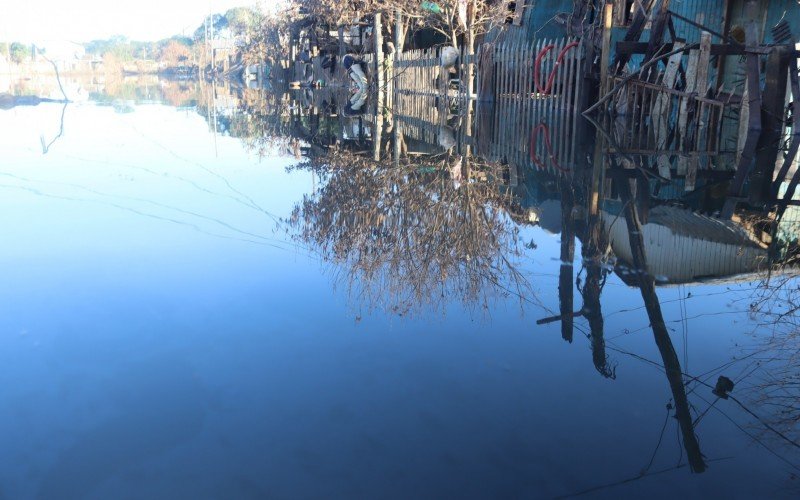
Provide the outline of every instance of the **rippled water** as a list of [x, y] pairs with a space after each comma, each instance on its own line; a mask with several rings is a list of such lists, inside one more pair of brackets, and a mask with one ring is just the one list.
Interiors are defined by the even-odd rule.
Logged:
[[[62, 106], [49, 104], [1, 111], [0, 215], [2, 288], [0, 324], [0, 498], [547, 498], [587, 492], [587, 497], [796, 497], [797, 448], [742, 408], [747, 408], [778, 431], [769, 397], [782, 388], [762, 381], [789, 380], [792, 362], [773, 372], [752, 362], [775, 357], [769, 342], [786, 331], [782, 324], [750, 309], [767, 288], [763, 276], [658, 287], [657, 295], [685, 380], [695, 431], [708, 469], [702, 474], [690, 473], [668, 381], [640, 289], [625, 284], [618, 272], [604, 272], [601, 300], [607, 373], [597, 371], [597, 340], [586, 317], [575, 317], [573, 343], [563, 341], [560, 321], [537, 325], [537, 320], [559, 314], [560, 235], [538, 226], [519, 226], [519, 241], [532, 242], [515, 263], [531, 285], [523, 298], [496, 289], [480, 302], [465, 300], [450, 286], [423, 297], [407, 311], [368, 301], [324, 250], [297, 236], [297, 226], [288, 222], [303, 197], [323, 188], [326, 181], [303, 169], [289, 169], [298, 162], [275, 147], [262, 157], [248, 150], [240, 139], [214, 132], [205, 116], [193, 108], [150, 103], [108, 107], [87, 101], [66, 108], [63, 134], [42, 154], [42, 144], [58, 133]], [[721, 373], [734, 380], [739, 402], [716, 398], [710, 390]], [[579, 241], [573, 264], [577, 278], [573, 310], [580, 311], [584, 282]], [[787, 333], [780, 349], [796, 349]], [[797, 288], [790, 279], [776, 293]]]

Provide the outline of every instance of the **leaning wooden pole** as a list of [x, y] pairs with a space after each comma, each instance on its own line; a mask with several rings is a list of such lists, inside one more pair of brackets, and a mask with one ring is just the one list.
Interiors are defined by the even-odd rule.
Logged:
[[641, 221], [634, 201], [631, 194], [630, 179], [619, 175], [616, 180], [621, 197], [624, 203], [624, 214], [627, 226], [631, 252], [633, 257], [634, 271], [638, 277], [639, 286], [657, 346], [659, 350], [675, 404], [675, 416], [679, 423], [691, 470], [697, 473], [705, 472], [706, 466], [694, 428], [679, 359], [672, 343], [665, 323], [656, 291], [654, 279], [648, 271]]

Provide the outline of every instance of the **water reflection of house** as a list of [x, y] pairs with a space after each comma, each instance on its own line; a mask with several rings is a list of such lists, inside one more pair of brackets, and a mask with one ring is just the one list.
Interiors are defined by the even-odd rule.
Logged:
[[[647, 222], [641, 226], [649, 274], [662, 284], [685, 283], [740, 275], [766, 269], [768, 264], [768, 249], [765, 243], [757, 240], [753, 234], [731, 221], [723, 221], [699, 214], [683, 208], [661, 205], [650, 210]], [[626, 222], [617, 210], [601, 211], [601, 217], [612, 249], [619, 262], [618, 272], [623, 279], [629, 281], [633, 279], [628, 270], [634, 269], [633, 258]]]

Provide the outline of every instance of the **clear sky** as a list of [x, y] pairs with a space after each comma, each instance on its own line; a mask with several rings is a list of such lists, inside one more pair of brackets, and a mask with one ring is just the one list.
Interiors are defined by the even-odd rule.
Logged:
[[250, 6], [260, 3], [266, 5], [278, 3], [282, 0], [188, 0], [138, 0], [131, 2], [116, 0], [9, 0], [3, 1], [0, 10], [0, 40], [31, 42], [46, 40], [68, 40], [78, 42], [107, 38], [112, 35], [120, 34], [134, 40], [155, 40], [183, 33], [190, 35], [203, 21], [204, 16], [211, 12], [223, 12], [229, 8], [239, 6]]

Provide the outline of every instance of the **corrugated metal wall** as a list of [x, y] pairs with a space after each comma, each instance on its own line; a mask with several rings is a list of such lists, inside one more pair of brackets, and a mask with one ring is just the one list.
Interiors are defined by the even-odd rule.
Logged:
[[[698, 15], [702, 15], [702, 24], [714, 31], [721, 33], [724, 29], [725, 6], [726, 2], [723, 0], [672, 0], [670, 4], [670, 10], [684, 17], [697, 21]], [[688, 43], [696, 43], [700, 41], [700, 30], [686, 22], [676, 18], [673, 18], [677, 37], [686, 39]], [[719, 39], [714, 42], [719, 44]]]
[[517, 0], [519, 4], [524, 1], [525, 9], [521, 26], [505, 25], [502, 31], [498, 29], [493, 30], [485, 39], [490, 40], [496, 40], [498, 36], [502, 36], [502, 40], [509, 43], [514, 42], [522, 43], [533, 40], [564, 37], [567, 33], [563, 25], [558, 22], [557, 17], [565, 18], [573, 11], [573, 0]]

